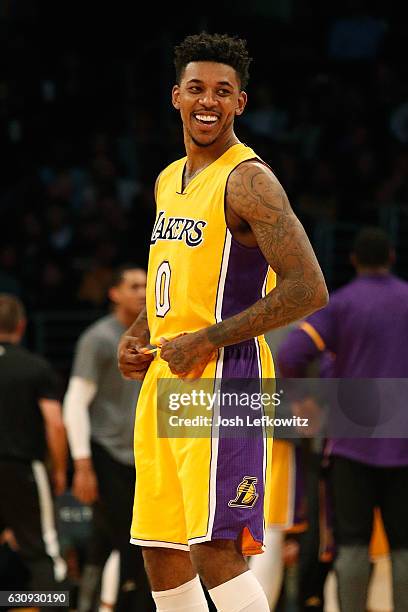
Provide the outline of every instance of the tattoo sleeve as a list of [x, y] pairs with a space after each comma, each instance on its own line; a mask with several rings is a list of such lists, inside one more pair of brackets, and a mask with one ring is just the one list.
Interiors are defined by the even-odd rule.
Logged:
[[248, 223], [265, 258], [277, 276], [277, 286], [267, 295], [242, 312], [207, 329], [208, 339], [217, 347], [238, 343], [299, 319], [324, 306], [327, 302], [327, 290], [321, 270], [304, 229], [292, 210], [283, 188], [268, 168], [257, 162], [252, 161], [240, 165], [230, 176], [227, 187], [227, 206]]
[[125, 335], [137, 337], [141, 339], [144, 344], [148, 344], [150, 337], [150, 333], [148, 325], [147, 314], [146, 307], [140, 313], [135, 321], [131, 326], [125, 333]]

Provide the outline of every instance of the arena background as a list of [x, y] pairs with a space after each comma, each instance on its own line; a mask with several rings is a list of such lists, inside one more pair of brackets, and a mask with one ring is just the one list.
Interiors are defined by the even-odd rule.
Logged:
[[121, 2], [95, 3], [66, 1], [0, 0], [0, 228], [0, 291], [20, 295], [28, 310], [29, 325], [24, 344], [47, 357], [62, 376], [62, 392], [70, 370], [74, 345], [81, 330], [107, 310], [106, 291], [113, 269], [122, 262], [147, 263], [149, 238], [154, 215], [153, 184], [163, 166], [184, 154], [180, 119], [169, 103], [173, 82], [172, 47], [187, 34], [201, 31], [226, 32], [247, 38], [252, 58], [247, 111], [235, 124], [238, 137], [252, 146], [274, 169], [311, 239], [331, 290], [347, 282], [354, 274], [347, 255], [357, 229], [363, 225], [380, 225], [389, 232], [397, 251], [396, 274], [408, 279], [408, 90], [406, 54], [406, 23], [396, 3], [378, 1], [260, 0], [213, 3], [209, 6], [181, 3], [161, 9], [154, 3], [143, 7], [147, 14], [142, 19], [139, 5], [128, 6]]
[[154, 214], [153, 187], [155, 177], [167, 163], [184, 154], [180, 121], [169, 100], [173, 81], [172, 46], [184, 36], [204, 29], [246, 36], [253, 59], [247, 111], [235, 128], [240, 139], [250, 144], [275, 170], [312, 240], [331, 290], [347, 281], [353, 274], [346, 255], [357, 226], [377, 223], [389, 231], [398, 251], [397, 273], [408, 276], [407, 208], [408, 196], [408, 92], [404, 54], [404, 21], [394, 3], [374, 1], [322, 2], [311, 0], [285, 0], [220, 3], [208, 10], [181, 4], [173, 10], [158, 11], [156, 6], [145, 6], [148, 15], [142, 21], [136, 6], [114, 3], [41, 2], [33, 0], [3, 0], [0, 4], [0, 34], [3, 69], [0, 76], [1, 155], [0, 192], [1, 212], [0, 289], [21, 295], [31, 318], [26, 344], [49, 357], [62, 374], [69, 370], [73, 344], [80, 330], [106, 307], [105, 290], [113, 266], [124, 261], [146, 264], [150, 231]]

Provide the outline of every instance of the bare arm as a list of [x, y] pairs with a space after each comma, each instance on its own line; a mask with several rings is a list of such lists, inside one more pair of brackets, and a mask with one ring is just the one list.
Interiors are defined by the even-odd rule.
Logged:
[[124, 378], [135, 380], [143, 380], [150, 364], [153, 359], [153, 354], [144, 354], [142, 349], [149, 344], [150, 336], [148, 325], [146, 309], [143, 309], [136, 320], [121, 338], [118, 347], [118, 366]]
[[39, 405], [44, 419], [46, 436], [46, 440], [52, 463], [52, 475], [55, 492], [57, 494], [63, 493], [66, 487], [67, 451], [67, 442], [64, 424], [63, 422], [61, 405], [59, 401], [43, 398], [39, 400]]
[[282, 187], [269, 169], [259, 163], [250, 162], [242, 164], [232, 173], [227, 186], [227, 206], [239, 217], [248, 223], [265, 258], [278, 277], [278, 283], [275, 289], [244, 311], [207, 329], [207, 337], [214, 347], [221, 347], [243, 341], [294, 321], [326, 305], [329, 298], [322, 273], [304, 229], [292, 210], [287, 197]]
[[150, 335], [148, 324], [146, 307], [140, 313], [137, 318], [131, 326], [125, 333], [124, 336], [128, 336], [140, 339], [142, 347], [149, 343]]
[[267, 262], [277, 274], [278, 282], [276, 288], [267, 295], [242, 312], [212, 326], [173, 340], [164, 345], [160, 356], [168, 362], [172, 372], [184, 378], [191, 372], [202, 372], [214, 353], [214, 349], [244, 341], [296, 320], [326, 305], [328, 294], [322, 273], [304, 229], [292, 210], [282, 187], [269, 169], [260, 163], [251, 161], [241, 164], [230, 176], [227, 188], [227, 208], [241, 225], [245, 223], [255, 242], [262, 251]]
[[[120, 341], [118, 347], [118, 366], [124, 378], [128, 379], [143, 380], [151, 361], [153, 360], [153, 356], [144, 354], [141, 349], [149, 344], [150, 338], [146, 308], [144, 308], [129, 329], [125, 332]], [[156, 179], [154, 191], [156, 201], [160, 175]]]

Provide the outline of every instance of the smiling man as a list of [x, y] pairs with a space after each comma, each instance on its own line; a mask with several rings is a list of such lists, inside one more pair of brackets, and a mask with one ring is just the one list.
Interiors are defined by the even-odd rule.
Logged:
[[[304, 229], [294, 214], [283, 189], [269, 167], [250, 148], [239, 141], [234, 132], [234, 118], [242, 114], [246, 105], [249, 58], [245, 41], [227, 36], [202, 34], [187, 37], [175, 50], [177, 84], [173, 87], [172, 102], [181, 115], [187, 156], [171, 164], [161, 173], [156, 184], [157, 216], [152, 235], [148, 274], [147, 307], [123, 337], [118, 349], [120, 370], [126, 378], [144, 379], [137, 410], [135, 444], [137, 480], [131, 542], [141, 546], [157, 609], [196, 612], [208, 609], [198, 576], [203, 580], [218, 611], [269, 611], [265, 594], [247, 566], [245, 555], [262, 553], [266, 466], [269, 458], [267, 440], [262, 436], [227, 437], [220, 427], [219, 435], [212, 438], [158, 438], [157, 433], [157, 380], [198, 377], [215, 380], [212, 388], [224, 391], [233, 378], [251, 379], [248, 385], [259, 391], [262, 379], [274, 376], [273, 363], [263, 333], [286, 324], [324, 306], [328, 300], [324, 280]], [[161, 347], [155, 354], [145, 354], [147, 344]]]

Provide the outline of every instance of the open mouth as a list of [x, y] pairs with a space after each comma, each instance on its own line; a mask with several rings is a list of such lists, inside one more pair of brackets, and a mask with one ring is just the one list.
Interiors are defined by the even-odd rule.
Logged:
[[217, 115], [202, 113], [193, 113], [194, 118], [200, 125], [210, 127], [214, 126], [219, 121], [219, 117]]

